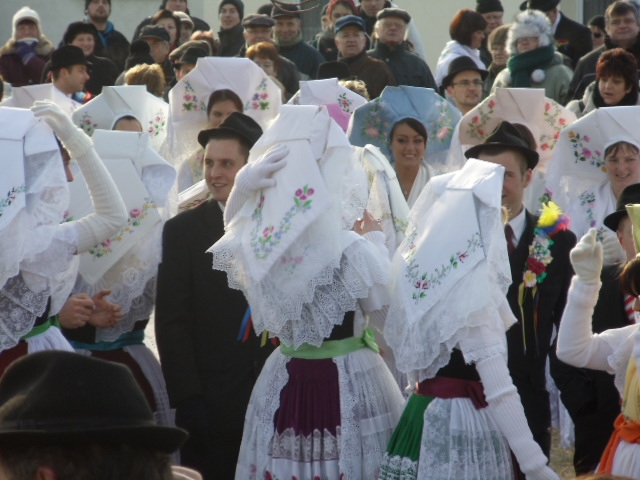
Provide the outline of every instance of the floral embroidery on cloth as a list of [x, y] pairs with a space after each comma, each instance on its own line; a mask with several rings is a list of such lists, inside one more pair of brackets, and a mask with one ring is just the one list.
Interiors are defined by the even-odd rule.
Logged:
[[88, 251], [90, 255], [97, 259], [107, 255], [112, 252], [111, 247], [112, 243], [122, 241], [127, 234], [132, 234], [135, 227], [139, 227], [147, 216], [149, 209], [157, 208], [155, 203], [149, 198], [145, 198], [144, 204], [139, 208], [132, 209], [129, 213], [127, 224], [118, 231], [115, 236], [109, 238], [92, 248]]
[[269, 94], [267, 90], [267, 80], [263, 79], [260, 83], [256, 89], [256, 91], [250, 101], [245, 104], [245, 110], [268, 110], [270, 107]]
[[166, 129], [166, 121], [165, 114], [162, 110], [158, 110], [153, 118], [148, 122], [149, 124], [148, 133], [153, 136], [156, 136]]
[[4, 198], [0, 200], [0, 217], [2, 217], [4, 209], [10, 206], [16, 199], [18, 194], [25, 193], [26, 191], [26, 187], [24, 184], [17, 187], [13, 187], [9, 190]]
[[554, 243], [552, 239], [558, 232], [569, 229], [569, 218], [553, 201], [542, 205], [541, 213], [534, 231], [534, 238], [529, 248], [529, 255], [523, 275], [523, 280], [519, 287], [519, 303], [521, 314], [524, 351], [526, 355], [526, 337], [524, 325], [524, 306], [525, 298], [528, 292], [532, 295], [534, 302], [534, 329], [537, 345], [537, 331], [538, 315], [537, 308], [539, 291], [537, 286], [543, 283], [547, 276], [547, 267], [553, 260], [550, 249]]
[[[594, 213], [596, 202], [596, 196], [594, 190], [588, 190], [579, 195], [580, 206], [583, 207], [588, 220], [589, 226], [591, 228], [595, 228], [597, 224]], [[605, 227], [599, 227], [597, 235], [597, 240], [603, 241], [604, 237]]]
[[[315, 192], [313, 188], [306, 185], [294, 191], [293, 204], [280, 221], [280, 223], [277, 231], [274, 225], [267, 226], [263, 229], [262, 234], [257, 234], [262, 226], [262, 213], [265, 197], [261, 195], [257, 206], [252, 215], [252, 219], [255, 224], [254, 228], [251, 233], [252, 238], [250, 244], [256, 257], [261, 260], [267, 258], [271, 253], [274, 247], [278, 245], [283, 237], [291, 228], [291, 220], [299, 213], [304, 213], [312, 209], [312, 199], [310, 198]], [[294, 266], [300, 262], [292, 261], [290, 264]]]
[[184, 81], [184, 89], [183, 102], [182, 106], [184, 111], [191, 111], [195, 112], [200, 111], [206, 111], [206, 105], [202, 100], [198, 100], [196, 93], [196, 91], [189, 81]]
[[494, 108], [497, 103], [493, 98], [491, 100], [478, 106], [477, 114], [472, 117], [471, 121], [466, 133], [472, 138], [482, 142], [487, 135], [492, 132], [486, 130], [486, 126], [494, 113]]
[[548, 124], [552, 129], [554, 133], [550, 135], [542, 133], [539, 140], [540, 149], [544, 151], [553, 150], [560, 136], [560, 132], [567, 124], [567, 119], [560, 116], [563, 111], [563, 107], [555, 101], [550, 101], [545, 103], [545, 106], [543, 116], [544, 122]]
[[86, 111], [82, 116], [80, 121], [79, 126], [88, 136], [92, 136], [95, 130], [98, 126], [92, 119], [92, 117]]
[[458, 251], [451, 255], [448, 263], [435, 268], [433, 272], [426, 271], [420, 274], [420, 268], [415, 259], [416, 246], [414, 242], [417, 232], [414, 232], [409, 238], [410, 243], [408, 251], [404, 258], [409, 262], [406, 268], [405, 278], [412, 280], [414, 290], [412, 296], [416, 304], [428, 295], [426, 291], [441, 284], [443, 279], [453, 270], [457, 269], [465, 260], [477, 250], [482, 247], [482, 241], [480, 232], [476, 232], [467, 241], [467, 249], [463, 251]]
[[589, 136], [590, 135], [578, 133], [580, 132], [569, 131], [567, 135], [573, 148], [575, 163], [583, 162], [586, 164], [591, 165], [604, 171], [604, 159], [601, 152], [596, 149], [592, 151], [587, 145], [591, 140]]

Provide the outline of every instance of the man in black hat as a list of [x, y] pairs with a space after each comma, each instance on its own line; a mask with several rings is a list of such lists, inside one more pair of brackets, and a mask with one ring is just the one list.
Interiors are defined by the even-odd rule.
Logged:
[[520, 130], [508, 122], [503, 121], [483, 143], [471, 148], [464, 153], [467, 158], [476, 158], [501, 165], [505, 168], [502, 192], [502, 204], [507, 209], [509, 218], [505, 232], [513, 282], [509, 288], [507, 298], [517, 323], [507, 331], [508, 355], [508, 365], [511, 376], [520, 396], [528, 423], [534, 438], [548, 458], [551, 445], [551, 416], [549, 394], [546, 388], [545, 367], [550, 350], [553, 331], [559, 324], [564, 308], [568, 289], [573, 272], [568, 254], [576, 243], [576, 236], [568, 230], [561, 230], [554, 234], [547, 248], [551, 261], [545, 267], [544, 276], [538, 275], [535, 280], [535, 291], [524, 283], [524, 275], [530, 267], [530, 247], [539, 240], [534, 231], [539, 218], [527, 211], [523, 203], [525, 190], [531, 181], [533, 168], [538, 164], [538, 153], [532, 149]]
[[443, 78], [442, 87], [453, 101], [458, 109], [465, 114], [479, 104], [482, 99], [482, 92], [483, 82], [488, 74], [488, 70], [479, 69], [475, 62], [469, 57], [465, 56], [461, 56], [456, 58], [449, 64], [448, 75]]
[[482, 15], [487, 22], [487, 26], [485, 30], [485, 37], [479, 50], [481, 59], [487, 68], [488, 68], [492, 61], [493, 61], [491, 53], [487, 47], [488, 38], [492, 31], [504, 24], [503, 23], [504, 9], [500, 0], [476, 0], [476, 11]]
[[[243, 19], [242, 24], [244, 31], [245, 44], [238, 53], [237, 57], [245, 57], [248, 48], [258, 43], [266, 41], [273, 43], [273, 28], [276, 22], [269, 15], [251, 14]], [[296, 65], [290, 60], [279, 54], [280, 63], [276, 77], [285, 88], [285, 96], [289, 98], [295, 94], [299, 89], [300, 74]]]
[[[606, 372], [569, 366], [552, 354], [550, 358], [551, 375], [561, 393], [561, 398], [570, 415], [575, 427], [575, 448], [573, 463], [577, 475], [593, 472], [597, 466], [614, 428], [614, 421], [620, 413], [620, 395], [614, 384], [614, 376]], [[636, 322], [633, 307], [634, 298], [621, 292], [619, 278], [626, 262], [604, 265], [600, 278], [602, 283], [592, 318], [592, 332], [599, 333], [610, 329], [624, 327]], [[604, 225], [616, 233], [628, 261], [635, 259], [635, 251], [631, 221], [625, 208], [627, 204], [640, 204], [640, 184], [634, 184], [625, 188], [618, 199], [616, 211], [604, 218]]]
[[528, 0], [520, 5], [520, 10], [531, 9], [540, 10], [546, 14], [552, 26], [553, 35], [556, 41], [557, 51], [565, 55], [571, 59], [572, 63], [571, 67], [575, 68], [580, 58], [592, 50], [592, 43], [591, 32], [589, 28], [569, 18], [561, 12], [559, 8], [560, 0]]
[[86, 21], [92, 24], [96, 27], [103, 49], [103, 55], [113, 61], [120, 74], [124, 69], [125, 60], [129, 52], [129, 42], [123, 34], [115, 29], [113, 24], [109, 19], [111, 12], [111, 0], [85, 0], [85, 8], [84, 12]]
[[342, 16], [337, 20], [334, 27], [335, 35], [335, 43], [338, 50], [338, 61], [347, 64], [351, 74], [364, 82], [371, 99], [379, 97], [386, 86], [396, 86], [397, 82], [393, 74], [385, 62], [369, 56], [366, 50], [366, 43], [365, 24], [361, 17], [353, 15]]
[[150, 49], [150, 53], [156, 63], [162, 67], [167, 85], [172, 84], [175, 78], [172, 65], [169, 59], [170, 47], [170, 37], [168, 32], [165, 28], [151, 25], [144, 26], [140, 33], [139, 39], [148, 42]]
[[569, 86], [569, 95], [573, 95], [570, 99], [582, 99], [586, 87], [595, 80], [597, 62], [602, 52], [615, 48], [622, 48], [634, 55], [640, 65], [640, 21], [636, 7], [631, 1], [619, 0], [609, 5], [605, 12], [605, 28], [606, 34], [605, 43], [582, 57], [576, 66], [573, 77]]
[[[159, 6], [159, 10], [167, 10], [173, 13], [177, 11], [183, 11], [190, 17], [193, 23], [193, 30], [205, 32], [210, 30], [210, 27], [208, 23], [201, 19], [192, 15], [189, 10], [187, 0], [162, 0]], [[148, 16], [139, 23], [134, 32], [132, 39], [134, 40], [138, 39], [143, 28], [152, 23], [152, 16]]]
[[84, 92], [85, 83], [89, 80], [89, 76], [87, 68], [87, 60], [81, 48], [71, 45], [64, 45], [53, 52], [50, 64], [53, 86], [72, 99], [75, 95]]
[[377, 38], [375, 48], [366, 52], [371, 57], [385, 62], [393, 74], [398, 84], [436, 89], [436, 84], [432, 74], [426, 62], [415, 54], [407, 49], [406, 37], [411, 18], [407, 11], [399, 8], [386, 8], [377, 13], [377, 21], [374, 28]]
[[271, 17], [275, 22], [274, 32], [275, 34], [275, 42], [278, 46], [280, 50], [280, 55], [292, 61], [297, 67], [303, 80], [316, 79], [319, 65], [325, 61], [319, 51], [308, 44], [303, 40], [302, 29], [302, 23], [299, 6], [294, 4], [283, 5], [279, 4], [273, 6]]
[[272, 350], [271, 345], [260, 348], [260, 339], [251, 331], [243, 342], [244, 330], [240, 331], [244, 319], [249, 317], [248, 305], [241, 291], [229, 288], [226, 273], [211, 269], [212, 257], [205, 251], [224, 235], [223, 211], [239, 170], [246, 164], [250, 150], [263, 132], [258, 124], [248, 116], [234, 111], [219, 127], [201, 131], [197, 139], [204, 149], [204, 177], [212, 199], [183, 212], [166, 222], [163, 233], [162, 258], [158, 274], [155, 324], [157, 343], [170, 402], [176, 409], [176, 424], [189, 432], [190, 438], [181, 450], [181, 462], [200, 471], [206, 479], [232, 479], [234, 475], [242, 436], [245, 412], [253, 386], [266, 359]]
[[195, 68], [198, 58], [202, 58], [209, 56], [209, 52], [199, 45], [195, 44], [197, 41], [192, 41], [194, 45], [184, 49], [177, 60], [173, 63], [177, 81], [181, 80], [185, 75]]
[[6, 371], [0, 380], [0, 478], [10, 480], [112, 480], [136, 480], [143, 478], [150, 480], [165, 480], [171, 477], [170, 454], [178, 449], [188, 436], [182, 429], [157, 425], [147, 401], [129, 369], [121, 365], [73, 353], [60, 351], [45, 351], [26, 356], [14, 362]]

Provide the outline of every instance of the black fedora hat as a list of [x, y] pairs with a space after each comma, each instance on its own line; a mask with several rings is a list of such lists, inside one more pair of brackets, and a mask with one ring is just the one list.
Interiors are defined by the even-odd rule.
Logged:
[[489, 137], [488, 137], [480, 144], [470, 148], [465, 153], [466, 158], [476, 158], [488, 147], [500, 147], [518, 150], [525, 156], [527, 163], [527, 168], [532, 169], [537, 165], [539, 158], [539, 154], [534, 150], [530, 149], [527, 141], [523, 139], [519, 131], [510, 123], [506, 121], [502, 121], [496, 128]]
[[348, 65], [346, 63], [338, 61], [327, 61], [329, 62], [324, 62], [319, 65], [317, 75], [317, 80], [332, 78], [336, 78], [339, 80], [345, 79], [351, 77], [352, 75]]
[[479, 72], [483, 81], [487, 78], [488, 72], [486, 69], [482, 69], [477, 66], [473, 59], [467, 56], [460, 56], [456, 58], [449, 64], [448, 73], [442, 80], [442, 86], [446, 87], [450, 85], [457, 74], [461, 72], [471, 70]]
[[200, 131], [198, 135], [198, 141], [204, 149], [210, 140], [223, 136], [227, 136], [230, 134], [247, 143], [250, 149], [254, 145], [263, 133], [262, 129], [256, 121], [247, 115], [237, 112], [233, 112], [216, 128], [208, 129]]
[[618, 225], [621, 220], [628, 215], [626, 208], [626, 204], [640, 204], [640, 184], [634, 184], [626, 187], [621, 193], [617, 202], [616, 211], [606, 216], [603, 221], [604, 225], [614, 232], [618, 229]]
[[552, 10], [560, 4], [560, 0], [528, 0], [521, 3], [519, 8], [522, 11], [529, 9], [533, 9], [545, 12]]
[[165, 453], [176, 451], [184, 442], [188, 435], [186, 431], [177, 428], [157, 425], [144, 395], [129, 369], [122, 365], [70, 352], [56, 351], [45, 351], [28, 355], [17, 360], [6, 370], [0, 381], [0, 445], [26, 445], [75, 445], [91, 442], [103, 444], [120, 444], [125, 443]]
[[55, 71], [61, 68], [69, 67], [75, 65], [87, 65], [88, 63], [82, 49], [73, 45], [64, 45], [54, 50], [51, 56], [51, 70]]

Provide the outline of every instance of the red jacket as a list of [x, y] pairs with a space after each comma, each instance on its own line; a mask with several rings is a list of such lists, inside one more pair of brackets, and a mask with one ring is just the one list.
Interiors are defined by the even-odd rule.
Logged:
[[5, 82], [9, 83], [14, 87], [18, 87], [41, 83], [42, 74], [45, 63], [49, 60], [54, 49], [53, 45], [46, 37], [42, 36], [36, 48], [36, 55], [25, 65], [23, 65], [20, 56], [16, 53], [15, 40], [11, 38], [0, 50], [0, 72]]

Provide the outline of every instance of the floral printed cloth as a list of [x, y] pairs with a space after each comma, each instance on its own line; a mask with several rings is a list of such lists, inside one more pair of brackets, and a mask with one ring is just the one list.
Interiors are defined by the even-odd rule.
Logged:
[[354, 145], [363, 147], [368, 144], [376, 146], [392, 161], [392, 157], [389, 143], [391, 130], [398, 121], [405, 118], [413, 118], [420, 121], [426, 128], [428, 136], [426, 154], [428, 163], [433, 165], [435, 156], [445, 158], [450, 145], [454, 129], [461, 117], [459, 110], [444, 98], [431, 89], [407, 86], [386, 87], [381, 96], [356, 109], [348, 133], [350, 142]]
[[84, 130], [91, 137], [96, 129], [112, 130], [118, 120], [124, 116], [132, 116], [140, 122], [143, 131], [149, 134], [149, 143], [154, 150], [159, 151], [167, 136], [167, 126], [169, 110], [168, 104], [161, 99], [149, 93], [144, 85], [132, 85], [128, 86], [108, 86], [103, 88], [102, 93], [75, 111], [72, 117], [76, 125]]

